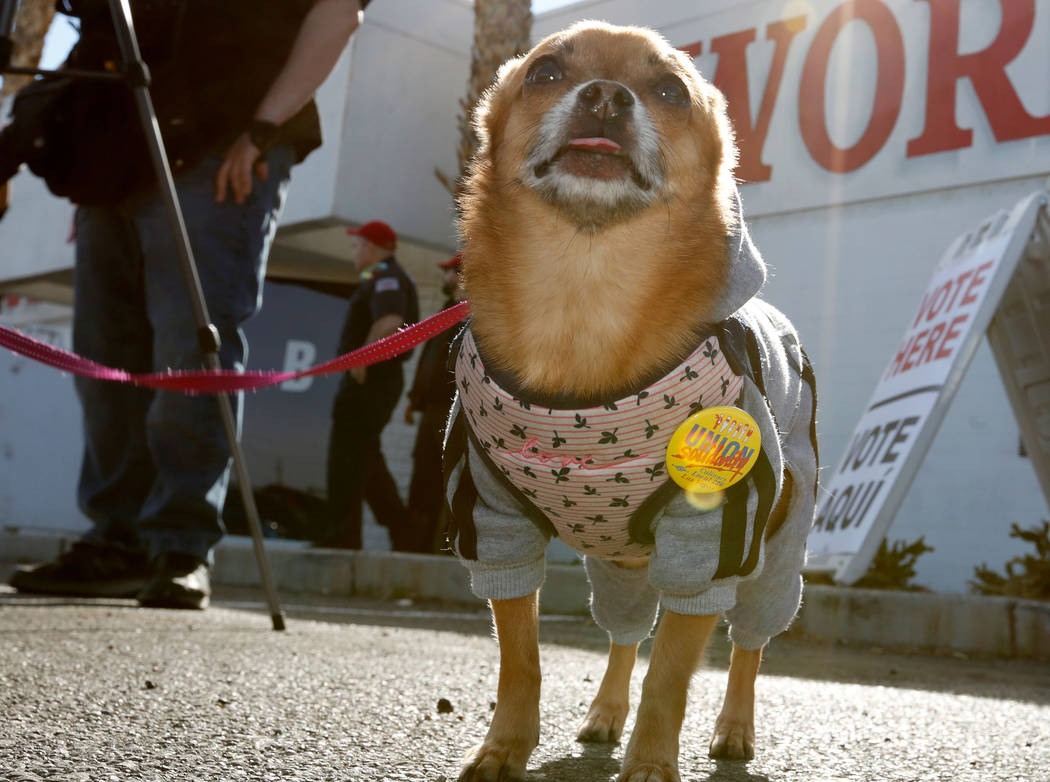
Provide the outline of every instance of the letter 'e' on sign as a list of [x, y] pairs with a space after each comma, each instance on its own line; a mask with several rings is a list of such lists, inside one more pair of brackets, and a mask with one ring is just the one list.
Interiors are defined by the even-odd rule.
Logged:
[[1008, 212], [999, 212], [953, 242], [940, 261], [920, 299], [918, 307], [854, 431], [843, 458], [822, 488], [816, 518], [808, 539], [808, 572], [831, 572], [838, 583], [853, 583], [866, 572], [929, 448], [986, 330], [1042, 488], [1050, 501], [1050, 336], [1026, 316], [1026, 299], [1042, 291], [1050, 299], [1050, 213], [1046, 210], [1050, 194], [1040, 191], [1025, 198]]

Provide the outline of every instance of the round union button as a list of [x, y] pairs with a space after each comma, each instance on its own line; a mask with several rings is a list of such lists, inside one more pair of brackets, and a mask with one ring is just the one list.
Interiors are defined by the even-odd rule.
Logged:
[[669, 475], [677, 484], [691, 493], [701, 494], [720, 492], [743, 479], [752, 468], [757, 460], [761, 444], [761, 437], [758, 425], [750, 415], [739, 408], [728, 406], [717, 406], [704, 409], [687, 418], [674, 432], [668, 445], [666, 460]]

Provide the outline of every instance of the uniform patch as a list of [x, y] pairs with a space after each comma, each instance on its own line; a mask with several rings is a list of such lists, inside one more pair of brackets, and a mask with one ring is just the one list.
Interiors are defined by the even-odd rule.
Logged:
[[380, 293], [390, 291], [396, 291], [400, 289], [399, 280], [395, 277], [385, 277], [377, 280], [375, 287], [375, 292]]

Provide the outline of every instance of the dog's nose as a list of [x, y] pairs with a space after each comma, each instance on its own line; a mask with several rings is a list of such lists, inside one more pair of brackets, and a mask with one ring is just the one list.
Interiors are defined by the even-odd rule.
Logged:
[[584, 86], [578, 93], [578, 105], [585, 112], [593, 115], [604, 121], [616, 121], [624, 117], [635, 101], [634, 96], [626, 86], [617, 82], [602, 80], [595, 80]]

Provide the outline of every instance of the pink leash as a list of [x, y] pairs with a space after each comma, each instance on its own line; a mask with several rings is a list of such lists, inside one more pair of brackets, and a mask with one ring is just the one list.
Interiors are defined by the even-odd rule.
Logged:
[[211, 370], [177, 371], [143, 374], [135, 374], [105, 366], [70, 352], [62, 350], [33, 339], [13, 330], [0, 326], [0, 346], [36, 361], [82, 377], [127, 383], [150, 388], [188, 393], [225, 393], [246, 390], [255, 390], [302, 377], [333, 374], [354, 368], [369, 366], [395, 357], [428, 340], [469, 316], [469, 301], [464, 301], [383, 339], [319, 365], [298, 372]]

